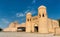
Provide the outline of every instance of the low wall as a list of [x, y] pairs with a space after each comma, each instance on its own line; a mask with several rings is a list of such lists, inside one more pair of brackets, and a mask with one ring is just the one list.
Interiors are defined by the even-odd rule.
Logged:
[[55, 33], [53, 34], [57, 35], [60, 35], [60, 28], [55, 28]]

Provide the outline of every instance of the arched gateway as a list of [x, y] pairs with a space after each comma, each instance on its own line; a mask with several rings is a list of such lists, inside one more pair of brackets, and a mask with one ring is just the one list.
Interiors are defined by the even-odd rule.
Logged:
[[[23, 24], [18, 25], [17, 23], [17, 25], [14, 23], [13, 23], [7, 28], [2, 31], [20, 31], [21, 30], [27, 32], [32, 32], [45, 33], [54, 33], [55, 32], [55, 28], [57, 30], [56, 28], [60, 27], [59, 26], [59, 22], [56, 20], [49, 19], [47, 15], [46, 7], [42, 5], [38, 8], [38, 15], [33, 17], [31, 13], [30, 12], [26, 14], [26, 22]], [[33, 12], [32, 11], [32, 13], [33, 13]], [[16, 26], [15, 27], [15, 25], [16, 25]]]

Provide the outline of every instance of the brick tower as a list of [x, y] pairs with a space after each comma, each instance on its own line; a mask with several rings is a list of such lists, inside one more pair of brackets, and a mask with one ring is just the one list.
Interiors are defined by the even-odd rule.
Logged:
[[48, 29], [47, 18], [46, 7], [42, 5], [42, 7], [41, 5], [38, 9], [38, 16], [39, 20], [38, 31], [40, 33], [48, 33]]
[[31, 20], [32, 16], [31, 13], [27, 13], [26, 18], [26, 32], [31, 32]]

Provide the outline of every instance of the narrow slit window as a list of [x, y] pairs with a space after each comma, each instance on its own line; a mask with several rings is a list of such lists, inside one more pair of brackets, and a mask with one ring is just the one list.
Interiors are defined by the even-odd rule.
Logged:
[[39, 19], [41, 17], [40, 13], [39, 15]]
[[30, 20], [31, 22], [31, 19]]
[[29, 21], [29, 19], [26, 20]]
[[42, 16], [44, 17], [44, 13]]

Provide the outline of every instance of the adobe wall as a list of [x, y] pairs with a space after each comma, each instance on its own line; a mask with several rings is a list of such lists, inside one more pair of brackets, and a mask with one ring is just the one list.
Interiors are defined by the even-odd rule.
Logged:
[[52, 20], [48, 18], [48, 25], [49, 33], [54, 33], [53, 25], [52, 24]]

